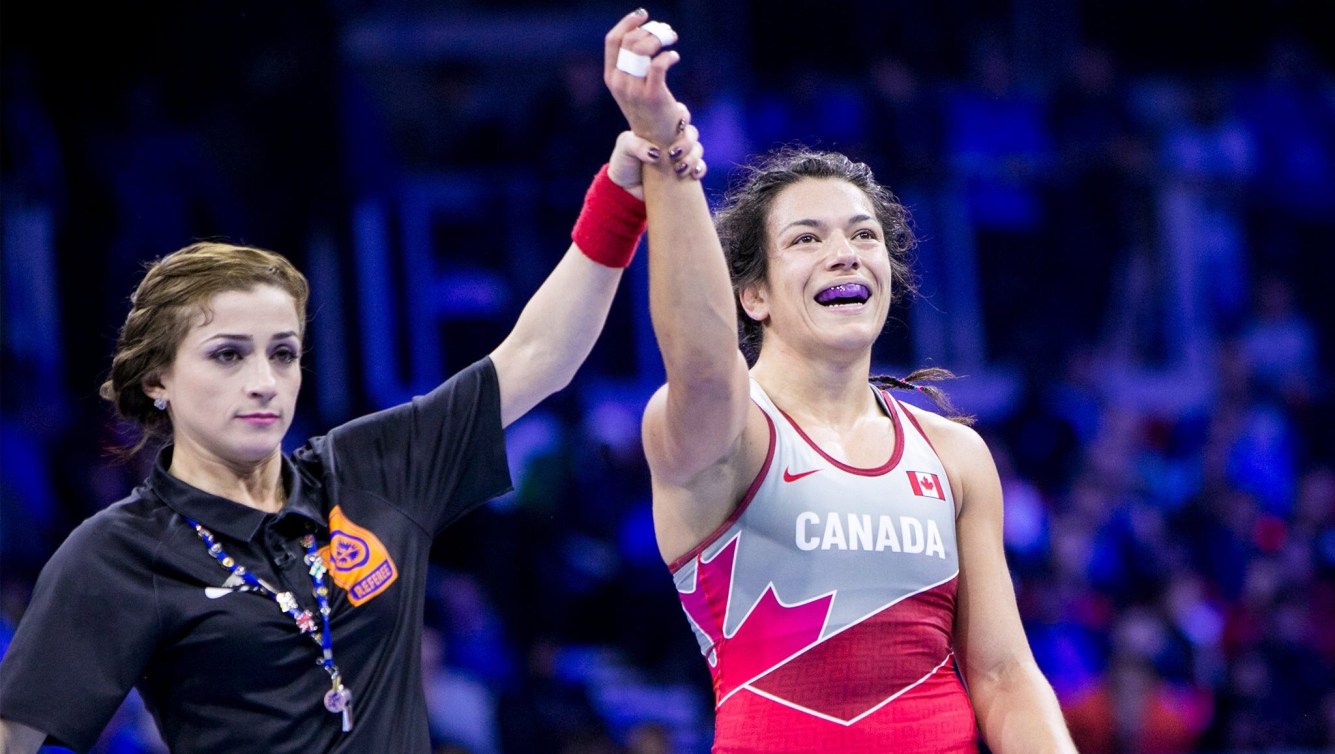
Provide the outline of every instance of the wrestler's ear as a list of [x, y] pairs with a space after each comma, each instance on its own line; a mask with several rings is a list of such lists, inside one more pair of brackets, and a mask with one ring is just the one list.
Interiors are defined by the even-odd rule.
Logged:
[[758, 322], [763, 322], [767, 320], [769, 315], [768, 291], [763, 282], [756, 282], [743, 287], [738, 294], [743, 311], [752, 319]]

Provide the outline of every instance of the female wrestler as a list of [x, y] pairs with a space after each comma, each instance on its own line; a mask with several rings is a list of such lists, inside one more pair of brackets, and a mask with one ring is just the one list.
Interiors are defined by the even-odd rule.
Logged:
[[[976, 752], [977, 729], [996, 752], [1073, 752], [1056, 698], [1032, 657], [1019, 617], [1002, 545], [1002, 492], [988, 447], [969, 426], [903, 403], [869, 382], [872, 346], [885, 324], [892, 296], [908, 286], [907, 253], [915, 242], [904, 210], [864, 166], [837, 154], [785, 149], [759, 161], [725, 199], [714, 227], [700, 186], [671, 179], [700, 167], [673, 147], [666, 162], [645, 169], [650, 245], [651, 314], [668, 377], [643, 414], [643, 441], [652, 473], [654, 516], [659, 545], [712, 673], [716, 697], [715, 752]], [[605, 79], [635, 133], [665, 148], [690, 130], [664, 82], [679, 56], [629, 18], [606, 37]], [[738, 318], [749, 358], [738, 349]]]

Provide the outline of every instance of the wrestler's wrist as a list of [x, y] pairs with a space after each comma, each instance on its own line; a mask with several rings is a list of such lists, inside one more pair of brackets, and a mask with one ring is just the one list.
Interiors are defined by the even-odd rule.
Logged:
[[608, 165], [603, 165], [588, 188], [581, 211], [572, 231], [572, 240], [584, 255], [599, 264], [613, 268], [625, 268], [630, 264], [645, 230], [647, 214], [644, 202], [634, 196], [626, 189], [613, 182], [608, 173]]
[[640, 127], [633, 129], [638, 135], [665, 151], [675, 142], [681, 138], [681, 132], [677, 127], [678, 120], [663, 122], [659, 119], [648, 120]]
[[676, 146], [680, 146], [687, 129], [688, 121], [684, 118], [675, 115], [677, 108], [673, 109], [674, 116], [670, 118], [664, 118], [660, 117], [655, 119], [652, 142], [661, 146], [665, 152]]

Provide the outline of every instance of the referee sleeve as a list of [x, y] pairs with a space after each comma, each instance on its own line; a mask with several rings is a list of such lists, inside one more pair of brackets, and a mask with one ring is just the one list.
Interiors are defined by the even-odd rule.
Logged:
[[329, 444], [339, 482], [382, 496], [434, 534], [484, 502], [512, 489], [500, 416], [500, 398], [496, 372], [489, 358], [483, 358], [455, 375], [428, 394], [401, 405], [353, 421], [331, 431]]
[[83, 753], [91, 748], [145, 668], [159, 634], [158, 612], [149, 562], [154, 545], [124, 522], [107, 517], [105, 510], [76, 528], [40, 572], [32, 597], [0, 664], [0, 717], [41, 730], [49, 735], [48, 741]]

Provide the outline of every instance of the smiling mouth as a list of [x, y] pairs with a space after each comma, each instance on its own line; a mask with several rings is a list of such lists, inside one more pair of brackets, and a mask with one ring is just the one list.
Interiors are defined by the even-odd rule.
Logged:
[[816, 295], [815, 299], [818, 304], [829, 307], [856, 305], [866, 303], [870, 298], [871, 294], [869, 289], [866, 285], [859, 283], [846, 283], [833, 286], [823, 290]]

